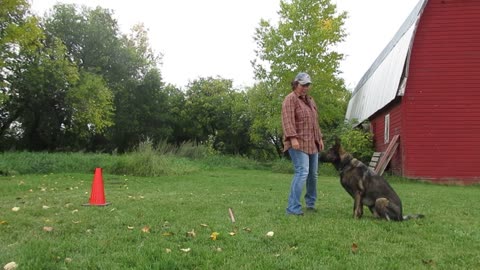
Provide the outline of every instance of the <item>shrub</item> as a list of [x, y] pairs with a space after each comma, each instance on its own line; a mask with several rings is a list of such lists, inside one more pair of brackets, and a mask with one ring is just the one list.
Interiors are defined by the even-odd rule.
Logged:
[[373, 134], [369, 131], [362, 130], [361, 128], [355, 128], [353, 122], [346, 122], [340, 126], [332, 132], [332, 136], [328, 137], [328, 145], [332, 145], [336, 136], [341, 139], [342, 146], [346, 151], [350, 153], [356, 158], [360, 160], [365, 163], [369, 162], [374, 151], [373, 142]]

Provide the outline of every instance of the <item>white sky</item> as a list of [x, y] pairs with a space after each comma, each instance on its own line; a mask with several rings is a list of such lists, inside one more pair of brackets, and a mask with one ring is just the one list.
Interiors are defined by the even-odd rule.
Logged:
[[[136, 0], [132, 1], [112, 0], [31, 0], [33, 12], [42, 15], [56, 3], [73, 3], [92, 7], [101, 6], [105, 8], [112, 9], [123, 33], [128, 33], [131, 26], [137, 23], [144, 23], [149, 32], [150, 44], [155, 51], [164, 55], [163, 64], [160, 69], [165, 82], [184, 87], [191, 81], [200, 77], [217, 76], [233, 80], [235, 87], [253, 86], [253, 69], [250, 62], [255, 58], [253, 35], [262, 18], [276, 24], [280, 0]], [[348, 35], [345, 42], [338, 47], [338, 51], [345, 54], [345, 59], [341, 64], [342, 77], [344, 78], [348, 88], [353, 89], [362, 76], [391, 39], [419, 0], [330, 0], [337, 5], [338, 11], [346, 11], [350, 14], [345, 25]]]

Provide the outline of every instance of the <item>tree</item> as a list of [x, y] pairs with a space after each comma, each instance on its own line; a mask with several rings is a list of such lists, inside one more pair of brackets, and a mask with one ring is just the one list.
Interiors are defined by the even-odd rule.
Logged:
[[[53, 150], [61, 148], [83, 148], [82, 143], [88, 140], [88, 136], [104, 132], [107, 126], [111, 126], [112, 106], [112, 94], [101, 77], [84, 70], [79, 70], [78, 63], [73, 55], [59, 38], [50, 32], [45, 33], [39, 26], [35, 17], [28, 17], [28, 6], [22, 1], [16, 1], [16, 13], [10, 14], [8, 18], [17, 18], [5, 27], [23, 38], [15, 40], [13, 35], [5, 35], [10, 42], [2, 42], [6, 49], [2, 54], [6, 60], [1, 63], [7, 64], [2, 68], [5, 88], [1, 90], [8, 97], [2, 105], [2, 125], [0, 130], [2, 135], [14, 122], [17, 139], [21, 139], [24, 147], [30, 150]], [[22, 22], [29, 27], [18, 28]], [[79, 31], [83, 28], [71, 28]]]
[[172, 132], [168, 122], [168, 111], [165, 110], [168, 96], [163, 91], [164, 86], [160, 71], [157, 67], [160, 63], [161, 55], [156, 55], [150, 47], [148, 37], [148, 32], [142, 24], [135, 25], [128, 35], [121, 35], [118, 29], [118, 25], [111, 11], [99, 7], [92, 9], [83, 7], [80, 11], [75, 5], [56, 5], [51, 14], [45, 21], [45, 26], [49, 35], [61, 38], [68, 49], [69, 54], [82, 71], [101, 77], [113, 94], [113, 105], [115, 109], [112, 126], [106, 130], [106, 134], [103, 138], [96, 133], [93, 149], [117, 149], [121, 151], [126, 151], [148, 137], [156, 142], [163, 138], [168, 138]]
[[167, 103], [165, 110], [169, 113], [167, 120], [169, 125], [172, 129], [172, 133], [168, 141], [178, 146], [187, 141], [193, 140], [194, 136], [191, 132], [193, 132], [192, 126], [192, 122], [188, 113], [185, 106], [186, 102], [186, 98], [185, 94], [182, 90], [171, 84], [167, 84], [163, 90], [167, 97], [166, 99]]
[[66, 50], [62, 43], [55, 38], [51, 44], [46, 43], [43, 47], [32, 54], [22, 54], [23, 61], [17, 65], [11, 74], [7, 78], [10, 84], [9, 91], [10, 97], [10, 101], [8, 109], [10, 115], [15, 116], [14, 120], [19, 122], [23, 131], [22, 138], [26, 148], [32, 150], [43, 150], [47, 149], [51, 150], [55, 149], [63, 144], [65, 128], [71, 120], [69, 106], [66, 102], [66, 96], [70, 89], [78, 82], [79, 76], [77, 68], [65, 57]]
[[227, 117], [230, 111], [231, 104], [230, 95], [232, 91], [232, 81], [226, 79], [207, 77], [209, 78], [200, 78], [189, 83], [186, 93], [186, 110], [192, 121], [194, 131], [192, 133], [195, 137], [195, 141], [202, 142], [206, 142], [209, 138], [209, 136], [216, 136], [218, 131], [225, 127]]
[[274, 89], [266, 80], [257, 84], [248, 91], [248, 105], [249, 111], [252, 121], [250, 128], [249, 135], [255, 146], [257, 152], [256, 156], [260, 156], [267, 159], [272, 155], [268, 154], [272, 152], [281, 157], [283, 151], [282, 138], [282, 132], [281, 123], [274, 120], [281, 112], [278, 105], [282, 102], [281, 97]]
[[279, 19], [278, 25], [271, 25], [268, 21], [262, 20], [254, 36], [257, 45], [256, 58], [252, 63], [256, 78], [262, 83], [253, 88], [255, 98], [251, 99], [251, 102], [259, 102], [263, 104], [262, 112], [253, 119], [252, 139], [269, 138], [277, 150], [282, 148], [278, 145], [281, 133], [281, 103], [283, 99], [291, 90], [290, 83], [298, 72], [306, 72], [310, 74], [314, 83], [310, 93], [315, 99], [320, 111], [320, 125], [323, 131], [331, 129], [343, 121], [349, 95], [345, 87], [343, 79], [339, 78], [339, 62], [344, 56], [334, 50], [336, 44], [343, 41], [345, 34], [343, 27], [346, 13], [337, 14], [335, 5], [328, 0], [299, 0], [285, 1], [281, 0], [280, 4]]
[[185, 99], [185, 113], [189, 118], [190, 124], [187, 133], [191, 135], [193, 141], [204, 143], [208, 143], [216, 150], [222, 153], [229, 154], [247, 154], [250, 142], [248, 135], [248, 130], [250, 123], [250, 119], [247, 109], [247, 97], [245, 93], [235, 91], [232, 87], [232, 81], [227, 79], [207, 77], [196, 80], [188, 84]]
[[147, 138], [152, 139], [155, 144], [162, 140], [170, 137], [173, 131], [169, 121], [168, 100], [168, 95], [164, 93], [159, 71], [155, 69], [150, 69], [142, 80], [131, 85], [124, 91], [117, 93], [116, 101], [117, 109], [115, 119], [116, 126], [112, 129], [113, 133], [113, 140], [120, 151], [131, 149], [139, 143]]
[[18, 117], [19, 111], [11, 109], [19, 107], [13, 99], [14, 95], [11, 89], [11, 83], [9, 80], [25, 59], [24, 55], [33, 53], [42, 46], [41, 41], [43, 34], [42, 30], [38, 26], [38, 20], [29, 13], [29, 3], [25, 0], [2, 0], [0, 7], [0, 139], [4, 138], [11, 125]]
[[80, 81], [70, 89], [66, 95], [66, 103], [65, 107], [70, 113], [70, 120], [65, 126], [66, 132], [73, 138], [67, 143], [72, 144], [76, 143], [79, 147], [84, 147], [88, 142], [89, 138], [93, 137], [98, 134], [103, 134], [108, 127], [112, 126], [113, 106], [113, 94], [106, 84], [102, 77], [85, 71], [80, 71]]

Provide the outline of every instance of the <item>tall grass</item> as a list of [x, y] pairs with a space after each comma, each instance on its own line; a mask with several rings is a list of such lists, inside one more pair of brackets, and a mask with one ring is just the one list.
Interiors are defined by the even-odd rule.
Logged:
[[147, 141], [140, 143], [136, 150], [118, 159], [111, 168], [111, 172], [115, 174], [120, 174], [140, 176], [150, 176], [173, 175], [180, 175], [193, 172], [199, 169], [196, 165], [186, 158], [176, 157], [171, 154], [175, 149], [173, 148], [167, 150], [164, 146], [161, 150], [154, 148], [152, 141]]
[[143, 143], [134, 151], [130, 153], [119, 155], [102, 154], [80, 153], [54, 153], [8, 152], [0, 153], [0, 174], [5, 175], [30, 174], [41, 174], [67, 172], [76, 173], [84, 173], [91, 172], [97, 167], [103, 168], [107, 173], [146, 176], [172, 175], [189, 173], [198, 170], [198, 166], [186, 158], [179, 157], [169, 154], [162, 154], [153, 149], [151, 144]]
[[66, 172], [76, 172], [81, 173], [92, 172], [94, 168], [99, 167], [110, 168], [118, 161], [118, 157], [106, 154], [64, 153], [56, 153], [38, 152], [34, 153], [30, 152], [4, 152], [0, 154], [0, 174], [6, 175], [27, 174], [40, 174]]
[[101, 167], [107, 173], [122, 175], [147, 176], [180, 175], [191, 173], [200, 170], [208, 170], [221, 167], [248, 169], [269, 169], [269, 165], [246, 158], [235, 156], [212, 155], [205, 146], [188, 142], [176, 147], [163, 142], [156, 145], [148, 139], [141, 143], [131, 152], [124, 154], [103, 154], [81, 153], [13, 152], [6, 152], [0, 153], [0, 175], [37, 174], [68, 172], [75, 173], [90, 173], [97, 167]]

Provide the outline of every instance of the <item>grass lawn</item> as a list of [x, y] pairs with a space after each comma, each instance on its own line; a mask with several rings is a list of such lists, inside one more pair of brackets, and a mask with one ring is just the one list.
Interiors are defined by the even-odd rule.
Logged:
[[[18, 269], [480, 269], [480, 209], [479, 204], [480, 186], [444, 186], [397, 180], [390, 182], [402, 199], [405, 214], [420, 213], [426, 215], [424, 219], [401, 222], [388, 222], [374, 219], [366, 208], [362, 220], [353, 220], [352, 215], [353, 201], [340, 186], [338, 177], [319, 177], [318, 212], [299, 217], [285, 215], [285, 208], [292, 175], [255, 170], [224, 169], [203, 171], [180, 176], [152, 177], [136, 177], [112, 175], [104, 171], [103, 177], [107, 202], [112, 202], [108, 207], [85, 207], [90, 195], [93, 174], [61, 174], [0, 176], [0, 267], [14, 260], [18, 265]], [[229, 206], [233, 209], [237, 221], [232, 225], [228, 213]], [[210, 239], [213, 231], [219, 234], [216, 240]], [[271, 238], [265, 235], [270, 231], [275, 232]]]

